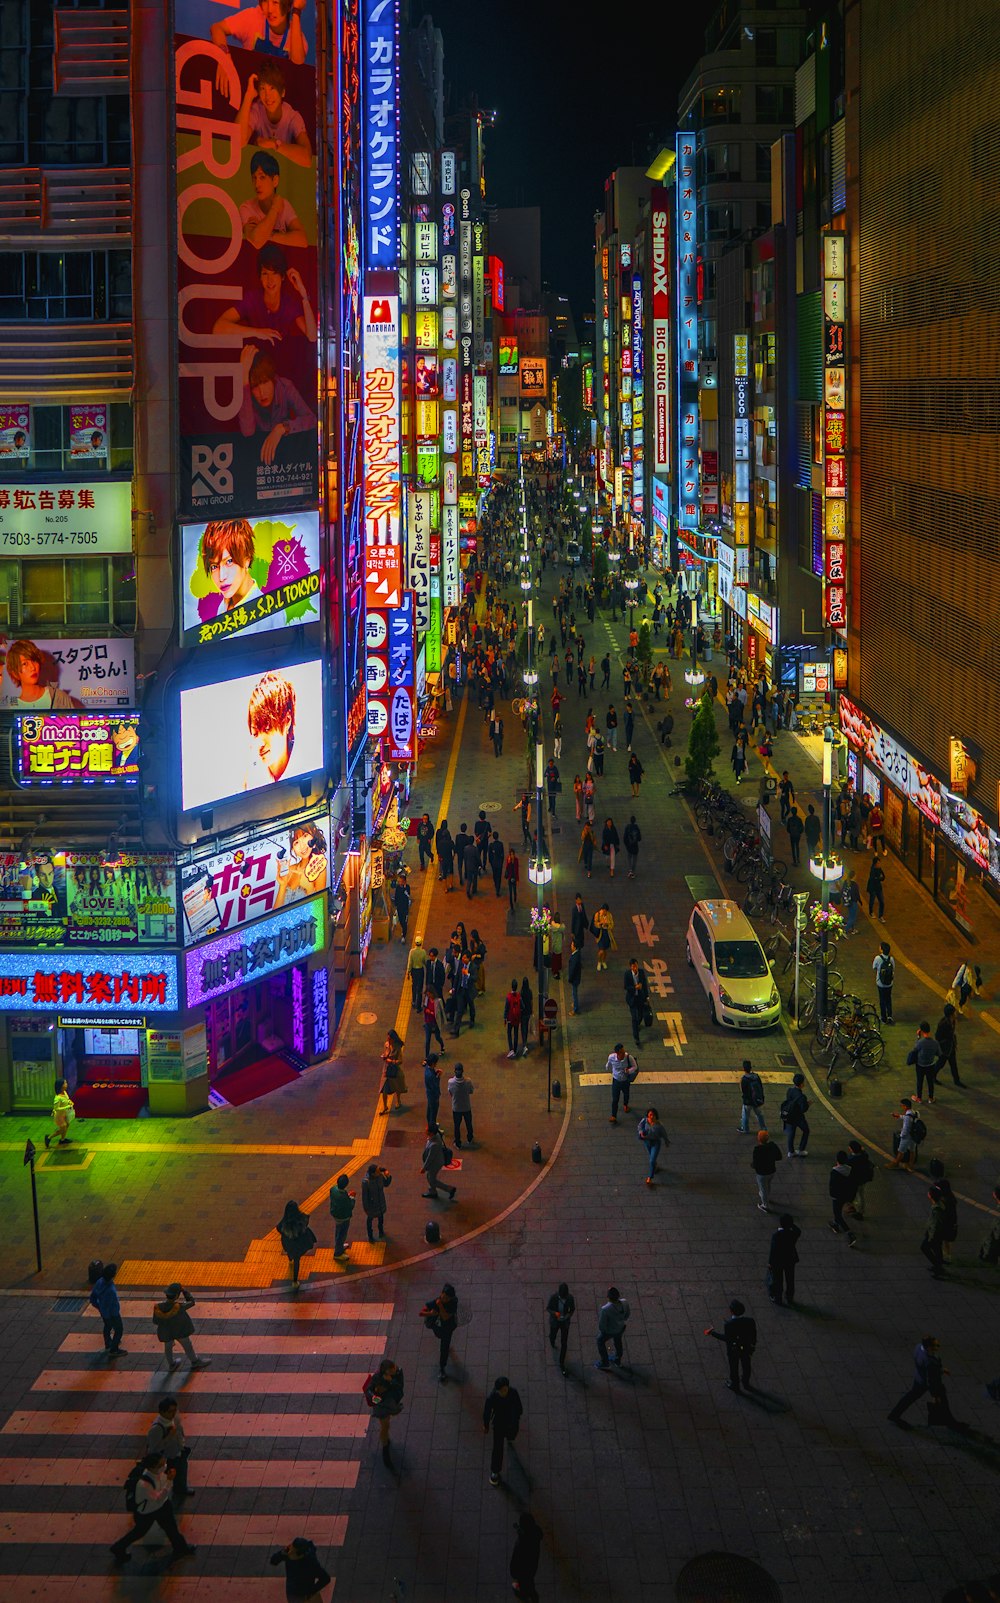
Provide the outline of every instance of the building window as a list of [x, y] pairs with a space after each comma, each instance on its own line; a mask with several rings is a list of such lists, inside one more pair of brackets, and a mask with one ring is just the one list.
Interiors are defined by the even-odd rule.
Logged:
[[52, 71], [54, 34], [52, 5], [39, 0], [5, 7], [2, 47], [0, 51], [0, 165], [129, 165], [130, 143], [128, 96], [56, 96], [53, 91]]
[[756, 91], [756, 119], [758, 123], [791, 127], [793, 123], [793, 104], [794, 96], [793, 87], [789, 85], [758, 85]]
[[102, 403], [100, 394], [91, 397], [92, 404], [104, 404], [109, 424], [109, 459], [82, 460], [70, 454], [70, 406], [52, 405], [33, 405], [31, 409], [31, 454], [27, 461], [0, 455], [0, 482], [29, 479], [35, 476], [49, 478], [70, 473], [77, 479], [98, 477], [109, 471], [118, 474], [131, 473], [133, 468], [133, 409], [127, 402]]
[[66, 630], [131, 632], [135, 629], [136, 591], [132, 556], [82, 558], [0, 559], [0, 623], [6, 629]]
[[777, 34], [775, 29], [758, 28], [755, 33], [756, 55], [756, 63], [760, 66], [774, 66], [777, 62]]
[[721, 88], [713, 92], [704, 92], [701, 97], [701, 124], [718, 123], [739, 123], [741, 119], [740, 111], [741, 101], [739, 89]]
[[129, 321], [131, 317], [131, 258], [128, 250], [47, 252], [33, 251], [0, 253], [0, 321]]

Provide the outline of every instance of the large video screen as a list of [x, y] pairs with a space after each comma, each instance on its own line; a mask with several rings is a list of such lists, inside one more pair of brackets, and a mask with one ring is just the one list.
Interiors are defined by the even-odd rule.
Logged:
[[182, 805], [185, 811], [206, 808], [223, 799], [260, 790], [286, 780], [299, 779], [324, 767], [322, 662], [317, 660], [186, 689], [180, 694]]
[[182, 642], [191, 647], [319, 620], [319, 517], [315, 510], [257, 519], [232, 518], [181, 526], [182, 586]]

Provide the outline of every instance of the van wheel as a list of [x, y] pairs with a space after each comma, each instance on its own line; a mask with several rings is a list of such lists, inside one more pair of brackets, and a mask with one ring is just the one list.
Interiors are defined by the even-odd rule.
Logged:
[[718, 1019], [713, 996], [709, 996], [709, 1003], [710, 1021], [713, 1026], [718, 1026]]
[[689, 942], [686, 942], [686, 958], [688, 966], [694, 968], [694, 962], [692, 956]]

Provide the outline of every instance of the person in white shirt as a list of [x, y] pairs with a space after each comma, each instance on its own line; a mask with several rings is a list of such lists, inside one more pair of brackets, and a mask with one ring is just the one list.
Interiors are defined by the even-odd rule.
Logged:
[[616, 1125], [619, 1101], [623, 1102], [625, 1114], [629, 1112], [630, 1091], [639, 1071], [637, 1062], [633, 1055], [627, 1052], [623, 1043], [618, 1042], [607, 1061], [606, 1068], [611, 1075], [611, 1089], [612, 1093], [610, 1122]]
[[129, 1557], [129, 1547], [148, 1532], [157, 1523], [166, 1535], [176, 1556], [192, 1554], [197, 1550], [180, 1535], [170, 1497], [174, 1473], [167, 1468], [164, 1454], [158, 1451], [148, 1453], [142, 1460], [141, 1471], [135, 1483], [135, 1510], [133, 1527], [111, 1546], [110, 1550], [116, 1564], [123, 1564]]

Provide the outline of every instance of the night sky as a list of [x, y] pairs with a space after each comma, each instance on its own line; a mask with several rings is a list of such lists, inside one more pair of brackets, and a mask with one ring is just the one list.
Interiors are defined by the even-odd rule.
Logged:
[[[703, 49], [704, 25], [714, 8], [714, 0], [694, 0], [682, 9], [647, 0], [622, 0], [599, 11], [563, 0], [544, 0], [537, 6], [478, 4], [471, 0], [428, 0], [427, 8], [443, 35], [447, 111], [455, 110], [475, 92], [480, 106], [500, 113], [487, 145], [488, 200], [498, 205], [541, 205], [544, 275], [549, 289], [568, 295], [577, 315], [593, 307], [593, 214], [603, 203], [603, 182], [616, 165], [647, 164], [661, 143], [672, 137], [677, 93]], [[414, 21], [422, 14], [418, 3], [413, 9]]]

